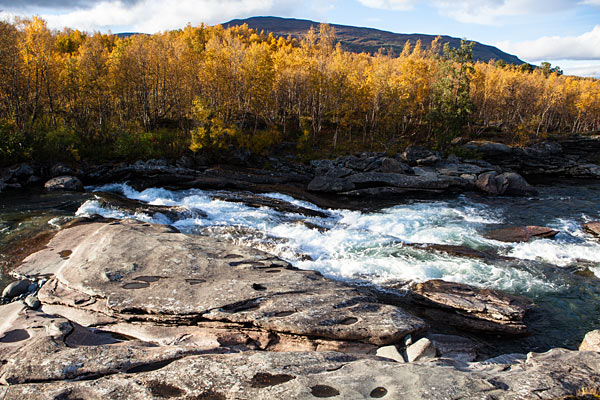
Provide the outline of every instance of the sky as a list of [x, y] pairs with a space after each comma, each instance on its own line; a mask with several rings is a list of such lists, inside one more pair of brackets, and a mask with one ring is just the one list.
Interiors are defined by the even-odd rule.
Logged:
[[566, 74], [600, 77], [600, 0], [328, 0], [70, 0], [0, 0], [0, 19], [10, 19], [15, 16], [39, 15], [48, 21], [50, 27], [60, 29], [67, 27], [89, 31], [134, 32], [152, 33], [184, 27], [188, 23], [194, 25], [223, 23], [232, 19], [263, 15], [308, 19], [328, 23], [368, 27], [401, 33], [419, 33], [454, 36], [495, 46], [533, 64], [547, 61], [562, 68]]

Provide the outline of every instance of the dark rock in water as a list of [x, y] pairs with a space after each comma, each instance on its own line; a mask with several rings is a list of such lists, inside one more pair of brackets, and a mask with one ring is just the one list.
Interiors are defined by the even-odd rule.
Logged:
[[600, 222], [591, 222], [584, 225], [583, 226], [584, 230], [589, 233], [596, 236], [596, 237], [600, 237]]
[[527, 242], [533, 238], [553, 238], [560, 232], [550, 228], [537, 226], [523, 226], [519, 227], [517, 226], [491, 231], [486, 233], [484, 237], [494, 240], [505, 242]]
[[312, 192], [333, 193], [344, 192], [352, 190], [355, 188], [355, 185], [347, 179], [331, 177], [327, 176], [317, 176], [309, 183], [307, 189]]
[[403, 155], [404, 160], [411, 166], [422, 165], [433, 165], [441, 160], [440, 154], [424, 147], [416, 145], [412, 145], [407, 147]]
[[26, 293], [29, 288], [31, 281], [27, 280], [20, 280], [11, 283], [2, 291], [2, 296], [6, 298], [13, 298], [19, 296], [24, 293]]
[[280, 212], [299, 214], [311, 217], [316, 217], [327, 218], [329, 214], [316, 210], [314, 210], [299, 206], [283, 200], [267, 197], [245, 192], [237, 192], [235, 193], [231, 193], [219, 195], [219, 194], [214, 195], [213, 197], [221, 200], [233, 202], [240, 202], [250, 207], [258, 208], [261, 207], [268, 207]]
[[505, 195], [524, 196], [537, 194], [537, 190], [527, 183], [523, 177], [515, 173], [506, 173], [498, 174], [494, 172], [490, 172], [479, 175], [476, 184], [477, 188], [484, 192], [494, 195]]
[[206, 218], [208, 214], [196, 208], [191, 209], [184, 206], [173, 206], [151, 205], [144, 202], [119, 196], [111, 193], [103, 192], [95, 192], [94, 195], [99, 202], [100, 206], [124, 211], [130, 214], [142, 213], [150, 216], [154, 216], [159, 213], [168, 218], [172, 223], [183, 219], [194, 218]]
[[493, 256], [487, 253], [479, 251], [469, 247], [465, 246], [448, 245], [440, 244], [418, 243], [413, 243], [409, 244], [404, 244], [407, 246], [427, 250], [437, 251], [445, 253], [456, 256], [471, 258], [482, 259], [493, 258]]
[[412, 301], [425, 307], [424, 312], [427, 316], [435, 320], [444, 321], [452, 325], [468, 331], [490, 332], [511, 335], [521, 335], [529, 332], [524, 320], [525, 315], [531, 306], [531, 302], [527, 299], [502, 293], [491, 289], [481, 289], [469, 285], [438, 280], [431, 280], [426, 282], [413, 285], [410, 294]]
[[60, 176], [62, 177], [57, 177], [50, 180], [45, 183], [45, 189], [49, 191], [83, 191], [83, 185], [81, 181], [77, 177], [71, 176]]

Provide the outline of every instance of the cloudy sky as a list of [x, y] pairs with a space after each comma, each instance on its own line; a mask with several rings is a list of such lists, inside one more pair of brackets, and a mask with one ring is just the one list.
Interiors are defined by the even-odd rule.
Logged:
[[119, 32], [140, 32], [151, 33], [185, 26], [189, 22], [196, 26], [202, 22], [212, 24], [226, 22], [232, 19], [261, 15], [303, 18], [332, 23], [370, 27], [402, 33], [446, 34], [494, 45], [536, 65], [545, 60], [560, 66], [569, 74], [600, 77], [600, 0], [319, 0], [50, 0], [0, 0], [0, 19], [8, 19], [15, 15], [41, 15], [55, 28], [67, 26], [80, 29]]

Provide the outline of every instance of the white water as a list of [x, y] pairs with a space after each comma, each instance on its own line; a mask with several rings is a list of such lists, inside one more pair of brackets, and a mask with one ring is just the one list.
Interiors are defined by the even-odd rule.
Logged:
[[[561, 290], [561, 284], [547, 280], [544, 275], [532, 269], [425, 251], [402, 245], [405, 243], [430, 243], [468, 246], [477, 249], [494, 249], [507, 256], [566, 266], [582, 260], [600, 264], [600, 245], [587, 237], [581, 230], [579, 221], [559, 219], [548, 225], [562, 232], [555, 240], [543, 239], [521, 244], [506, 244], [485, 239], [483, 233], [508, 222], [502, 209], [492, 209], [484, 204], [469, 202], [464, 196], [452, 201], [432, 201], [401, 205], [375, 212], [365, 212], [342, 210], [322, 210], [314, 205], [280, 194], [268, 194], [263, 196], [282, 200], [307, 208], [328, 213], [328, 218], [308, 218], [301, 215], [278, 212], [268, 208], [252, 208], [243, 204], [214, 199], [211, 194], [217, 193], [199, 190], [173, 191], [155, 188], [139, 192], [125, 184], [111, 184], [94, 190], [117, 192], [129, 198], [143, 201], [154, 205], [181, 206], [203, 210], [208, 217], [172, 221], [160, 214], [151, 217], [143, 214], [129, 215], [123, 211], [100, 207], [100, 203], [92, 200], [86, 202], [77, 210], [77, 215], [97, 214], [112, 218], [134, 218], [147, 222], [171, 224], [183, 232], [192, 233], [201, 232], [224, 236], [241, 243], [265, 250], [289, 261], [301, 268], [318, 270], [329, 276], [341, 279], [359, 279], [377, 283], [439, 279], [491, 287], [521, 293], [551, 292]], [[599, 274], [598, 265], [592, 265], [590, 269]], [[234, 234], [225, 227], [236, 227]]]

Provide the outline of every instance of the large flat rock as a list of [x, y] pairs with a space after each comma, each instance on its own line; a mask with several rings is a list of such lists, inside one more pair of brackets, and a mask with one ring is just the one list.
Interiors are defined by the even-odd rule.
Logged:
[[286, 262], [261, 251], [205, 236], [191, 236], [178, 233], [169, 227], [126, 220], [118, 222], [85, 224], [59, 232], [43, 250], [28, 257], [16, 271], [20, 276], [33, 277], [42, 275], [53, 277], [39, 292], [41, 303], [88, 311], [124, 321], [144, 321], [174, 325], [191, 324], [210, 320], [246, 324], [269, 331], [339, 340], [349, 340], [380, 345], [399, 341], [407, 334], [422, 331], [427, 327], [423, 321], [395, 306], [379, 304], [375, 298], [345, 284], [326, 279], [317, 272], [298, 270]]

